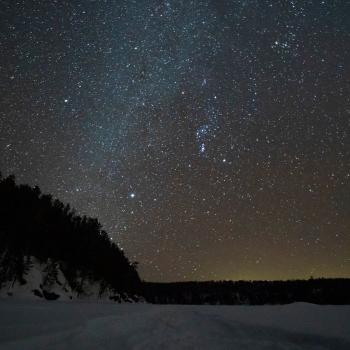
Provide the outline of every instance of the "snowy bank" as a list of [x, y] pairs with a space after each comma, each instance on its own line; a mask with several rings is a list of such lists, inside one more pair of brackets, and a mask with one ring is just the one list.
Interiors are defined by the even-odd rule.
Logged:
[[[25, 268], [21, 278], [13, 277], [0, 285], [0, 299], [6, 299], [11, 298], [16, 299], [35, 300], [39, 299], [68, 301], [73, 300], [82, 300], [96, 302], [108, 302], [112, 301], [117, 302], [129, 302], [142, 301], [142, 298], [135, 296], [130, 296], [125, 293], [120, 293], [104, 285], [102, 281], [98, 281], [91, 279], [79, 277], [74, 280], [74, 286], [79, 286], [79, 293], [71, 286], [72, 282], [68, 280], [62, 270], [60, 263], [48, 259], [47, 262], [41, 262], [37, 259], [33, 257], [25, 257]], [[2, 274], [5, 274], [6, 264], [0, 267]]]

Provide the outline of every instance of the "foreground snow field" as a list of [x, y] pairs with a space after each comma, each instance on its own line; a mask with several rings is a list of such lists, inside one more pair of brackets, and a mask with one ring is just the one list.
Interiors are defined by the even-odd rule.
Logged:
[[350, 349], [350, 306], [320, 306], [302, 303], [280, 306], [180, 306], [174, 305], [168, 306], [141, 304], [106, 304], [7, 300], [0, 300], [0, 349], [38, 350], [43, 349], [80, 349], [84, 350], [113, 349], [227, 349], [328, 349], [341, 350]]

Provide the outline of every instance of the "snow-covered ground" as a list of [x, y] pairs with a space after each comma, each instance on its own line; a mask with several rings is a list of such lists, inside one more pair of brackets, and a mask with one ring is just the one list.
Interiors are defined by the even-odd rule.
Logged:
[[0, 350], [18, 349], [22, 350], [79, 349], [86, 350], [111, 349], [115, 350], [142, 349], [233, 349], [241, 350], [248, 349], [319, 349], [350, 350], [350, 306], [320, 306], [302, 303], [280, 306], [180, 306], [176, 305], [166, 306], [142, 304], [117, 304], [72, 302], [23, 301], [7, 299], [0, 301]]

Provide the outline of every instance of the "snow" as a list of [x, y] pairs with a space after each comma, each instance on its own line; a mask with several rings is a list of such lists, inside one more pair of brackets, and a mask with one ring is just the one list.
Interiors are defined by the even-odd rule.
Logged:
[[40, 297], [33, 292], [35, 291], [39, 292], [42, 296], [43, 286], [45, 291], [59, 295], [62, 300], [69, 300], [73, 293], [68, 283], [61, 270], [58, 267], [56, 282], [49, 285], [44, 285], [45, 276], [47, 275], [46, 270], [48, 264], [41, 263], [33, 257], [28, 257], [31, 266], [25, 274], [24, 272], [24, 276], [25, 285], [16, 280], [15, 282], [10, 281], [1, 286], [0, 293], [0, 298], [11, 296], [13, 296], [17, 299], [30, 299], [34, 300]]
[[[95, 302], [110, 302], [111, 298], [119, 302], [134, 302], [135, 300], [142, 301], [143, 299], [137, 296], [132, 295], [120, 294], [108, 287], [101, 294], [101, 281], [85, 279], [82, 281], [80, 277], [75, 281], [81, 286], [82, 293], [78, 294], [73, 291], [60, 267], [59, 263], [49, 260], [45, 263], [39, 262], [34, 256], [27, 256], [23, 259], [28, 262], [26, 270], [23, 275], [23, 283], [15, 279], [0, 284], [0, 299], [12, 299], [35, 300], [47, 298], [47, 295], [52, 295], [61, 301], [70, 301], [81, 300]], [[56, 273], [48, 279], [49, 271], [54, 267]], [[1, 263], [0, 268], [1, 271]]]
[[232, 349], [282, 349], [286, 350], [309, 349], [332, 349], [341, 350], [350, 349], [350, 306], [321, 306], [303, 303], [280, 306], [197, 306], [95, 303], [55, 301], [29, 301], [14, 299], [2, 299], [0, 303], [0, 350], [81, 349], [89, 350], [108, 349]]

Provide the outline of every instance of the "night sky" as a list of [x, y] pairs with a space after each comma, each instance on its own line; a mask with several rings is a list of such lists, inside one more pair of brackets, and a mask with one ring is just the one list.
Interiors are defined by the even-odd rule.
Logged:
[[161, 281], [241, 279], [275, 279], [350, 276], [350, 3], [345, 0], [322, 1], [136, 0], [115, 1], [71, 0], [2, 0], [0, 11], [0, 169], [5, 176], [13, 172], [20, 183], [35, 185], [76, 208], [77, 212], [98, 218], [112, 238], [133, 262], [138, 260], [141, 277], [146, 280]]

